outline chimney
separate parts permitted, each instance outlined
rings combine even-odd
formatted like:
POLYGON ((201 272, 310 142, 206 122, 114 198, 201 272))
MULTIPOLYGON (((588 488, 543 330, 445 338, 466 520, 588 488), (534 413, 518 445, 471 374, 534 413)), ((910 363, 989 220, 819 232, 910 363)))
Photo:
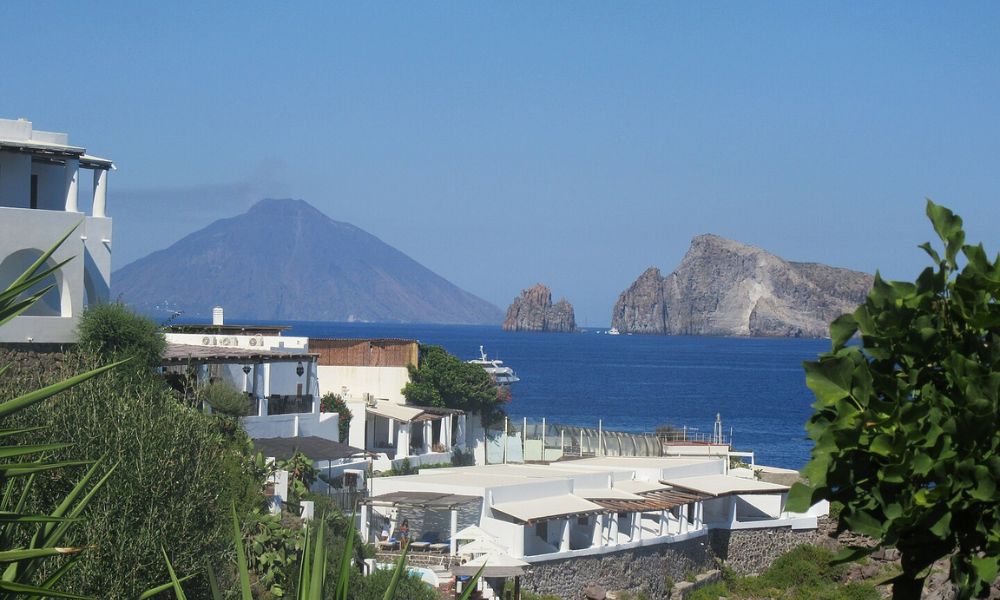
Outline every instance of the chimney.
POLYGON ((215 325, 220 326, 224 324, 224 315, 223 308, 219 306, 213 307, 212 316, 212 324, 215 325))

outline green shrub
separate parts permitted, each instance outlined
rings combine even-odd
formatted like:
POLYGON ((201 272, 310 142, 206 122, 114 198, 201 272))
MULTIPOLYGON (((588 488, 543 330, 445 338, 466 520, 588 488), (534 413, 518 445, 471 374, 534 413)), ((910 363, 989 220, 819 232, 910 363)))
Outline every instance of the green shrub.
POLYGON ((717 600, 721 597, 729 596, 730 592, 724 582, 716 582, 699 588, 686 596, 686 600, 717 600))
POLYGON ((197 396, 199 401, 211 407, 213 412, 229 417, 241 417, 252 413, 251 399, 246 394, 238 390, 230 383, 224 380, 217 380, 206 385, 199 390, 197 396))
POLYGON ((108 359, 134 357, 133 363, 142 366, 158 366, 166 343, 164 338, 157 325, 151 320, 137 314, 122 303, 92 304, 82 313, 77 330, 80 348, 85 352, 108 359))
POLYGON ((321 411, 326 413, 337 412, 339 416, 338 425, 339 441, 343 443, 348 443, 350 425, 353 415, 346 403, 340 395, 335 393, 330 392, 321 397, 321 411))
MULTIPOLYGON (((230 550, 225 528, 230 521, 229 507, 235 503, 244 514, 262 501, 258 482, 253 478, 248 441, 243 433, 233 438, 220 434, 216 418, 183 406, 175 400, 169 388, 149 369, 117 369, 33 408, 4 426, 45 426, 32 440, 70 442, 74 446, 53 452, 53 460, 106 457, 107 462, 119 466, 91 504, 66 545, 92 546, 59 581, 64 590, 104 598, 137 598, 143 591, 170 580, 159 549, 168 548, 175 568, 182 573, 202 573, 207 562, 223 563, 230 550)), ((54 504, 64 498, 77 477, 46 473, 37 476, 29 503, 37 512, 50 512, 54 504)), ((97 362, 93 356, 79 356, 63 366, 65 373, 49 373, 52 380, 62 379, 69 373, 81 372, 97 362)), ((18 376, 0 381, 2 398, 16 396, 18 376)), ((193 597, 208 597, 207 590, 197 590, 198 577, 192 581, 193 597)))
MULTIPOLYGON (((357 576, 354 591, 351 595, 352 600, 382 600, 393 574, 393 569, 378 569, 366 577, 357 576)), ((401 576, 393 598, 397 600, 440 600, 441 596, 429 585, 421 580, 419 576, 406 571, 401 576)))

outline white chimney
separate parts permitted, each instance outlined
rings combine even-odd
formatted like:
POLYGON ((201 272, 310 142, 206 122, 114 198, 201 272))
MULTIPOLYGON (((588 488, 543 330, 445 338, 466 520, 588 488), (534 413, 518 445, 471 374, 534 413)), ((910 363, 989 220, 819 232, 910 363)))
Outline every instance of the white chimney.
POLYGON ((224 315, 223 308, 219 306, 213 307, 212 316, 212 324, 215 325, 220 326, 224 324, 224 315))

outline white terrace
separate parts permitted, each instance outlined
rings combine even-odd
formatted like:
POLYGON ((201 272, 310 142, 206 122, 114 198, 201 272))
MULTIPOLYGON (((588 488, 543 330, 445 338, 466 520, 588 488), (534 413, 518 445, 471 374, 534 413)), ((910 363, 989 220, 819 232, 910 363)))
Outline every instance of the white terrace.
POLYGON ((713 458, 633 458, 605 457, 540 465, 497 465, 427 470, 413 476, 372 479, 372 494, 361 511, 361 536, 367 541, 387 530, 394 537, 403 518, 408 520, 411 540, 437 538, 451 555, 472 557, 490 550, 457 543, 456 534, 460 528, 476 525, 490 537, 486 545, 512 557, 531 562, 612 552, 636 547, 670 543, 705 535, 710 528, 730 529, 775 527, 816 528, 816 516, 826 510, 819 506, 816 513, 796 514, 784 510, 788 487, 727 474, 728 460, 713 458), (420 497, 450 497, 446 506, 429 500, 422 503, 420 497), (434 514, 444 507, 447 514, 434 514))

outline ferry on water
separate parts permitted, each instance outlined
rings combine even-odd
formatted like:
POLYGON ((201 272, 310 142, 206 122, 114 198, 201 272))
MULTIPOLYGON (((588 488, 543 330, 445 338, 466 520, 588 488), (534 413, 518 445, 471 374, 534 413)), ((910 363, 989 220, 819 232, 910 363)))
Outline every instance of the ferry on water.
POLYGON ((519 379, 511 367, 504 366, 503 361, 495 359, 488 359, 483 347, 481 344, 480 349, 480 358, 467 361, 468 363, 482 366, 491 377, 497 385, 508 385, 518 382, 519 379))

